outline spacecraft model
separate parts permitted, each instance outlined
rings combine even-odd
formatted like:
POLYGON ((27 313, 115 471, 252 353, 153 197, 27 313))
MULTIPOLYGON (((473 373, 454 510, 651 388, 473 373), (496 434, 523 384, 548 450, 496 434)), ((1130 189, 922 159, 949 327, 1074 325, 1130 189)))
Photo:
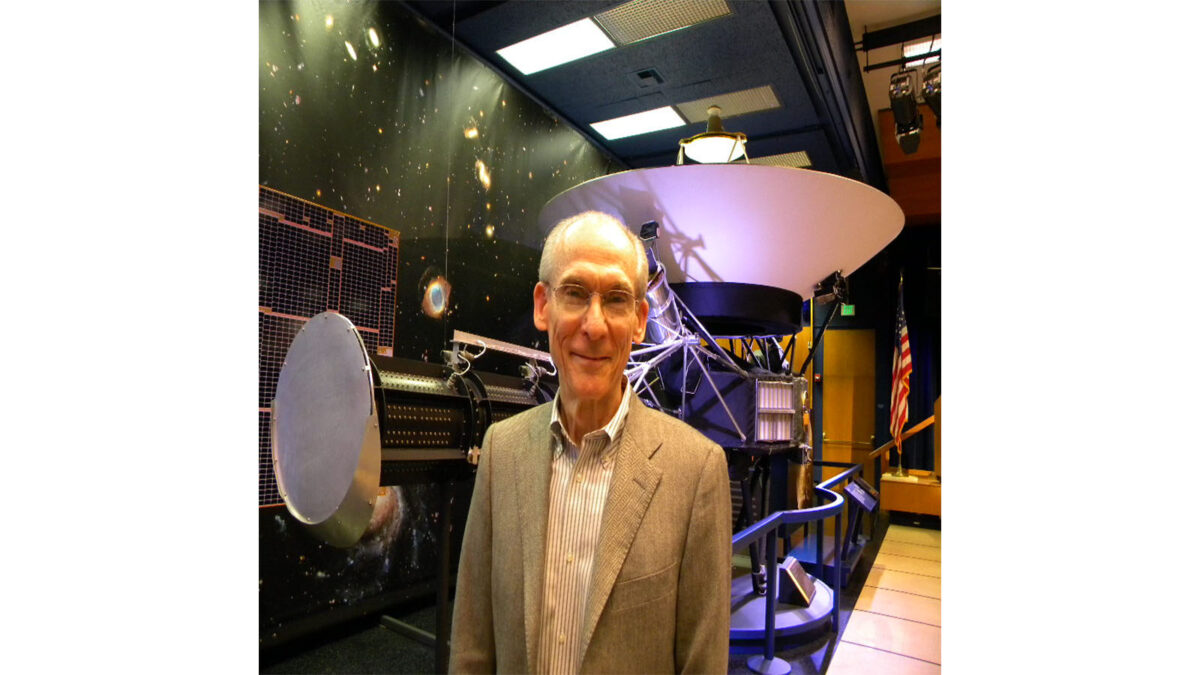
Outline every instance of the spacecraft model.
MULTIPOLYGON (((784 349, 780 340, 802 331, 805 296, 821 304, 846 301, 846 277, 898 236, 905 217, 895 201, 869 185, 830 174, 800 169, 743 164, 697 164, 627 171, 593 179, 557 195, 544 207, 538 222, 545 233, 558 221, 584 211, 608 212, 636 231, 646 245, 650 272, 647 344, 633 350, 626 374, 646 404, 681 418, 728 451, 731 478, 740 492, 739 527, 744 529, 766 515, 769 456, 784 454, 801 465, 800 507, 812 506, 812 455, 807 382, 802 375, 829 321, 815 337, 803 365, 794 371, 795 339, 784 349)), ((765 593, 764 541, 750 549, 755 591, 765 593)))
POLYGON ((805 443, 803 417, 808 383, 793 373, 794 339, 785 351, 779 340, 802 331, 804 297, 844 301, 845 277, 866 262, 899 234, 905 217, 896 202, 878 190, 857 181, 811 170, 743 164, 696 164, 626 171, 592 179, 555 196, 542 210, 538 223, 545 233, 563 219, 585 211, 607 212, 635 230, 646 244, 651 276, 647 296, 650 307, 646 345, 633 350, 627 374, 646 404, 682 418, 723 447, 761 454, 805 443), (739 353, 719 345, 717 337, 737 342, 744 347, 739 353))
MULTIPOLYGON (((544 233, 560 220, 586 210, 607 212, 635 229, 646 244, 651 272, 647 342, 634 348, 626 373, 638 394, 648 405, 683 419, 729 451, 731 476, 741 487, 743 528, 761 517, 766 495, 766 457, 783 453, 810 464, 806 380, 793 372, 795 340, 785 349, 780 340, 802 331, 804 298, 844 300, 845 278, 899 235, 904 216, 895 201, 863 183, 816 171, 744 164, 675 166, 627 171, 587 181, 556 196, 543 208, 538 222, 544 233), (721 346, 719 338, 742 345, 740 351, 721 346)), ((370 522, 380 485, 392 485, 398 473, 432 463, 477 461, 482 438, 490 424, 553 398, 557 375, 548 353, 456 331, 440 364, 369 355, 352 323, 339 313, 325 312, 312 317, 293 341, 281 370, 271 414, 273 464, 281 494, 290 512, 321 540, 344 548, 357 542, 370 522), (519 359, 521 377, 494 373, 483 364, 492 358, 519 359)))

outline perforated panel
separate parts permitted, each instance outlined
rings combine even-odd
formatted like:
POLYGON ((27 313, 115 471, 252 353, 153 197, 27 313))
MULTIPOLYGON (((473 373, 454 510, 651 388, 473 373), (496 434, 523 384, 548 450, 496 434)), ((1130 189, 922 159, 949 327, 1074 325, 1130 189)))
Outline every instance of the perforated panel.
POLYGON ((625 45, 730 14, 731 10, 725 0, 690 0, 684 3, 677 0, 633 0, 598 14, 594 18, 619 45, 625 45))
POLYGON ((270 429, 270 408, 283 359, 300 328, 310 317, 327 310, 339 311, 356 325, 370 354, 393 355, 393 310, 400 238, 394 231, 305 201, 265 187, 260 187, 259 218, 260 291, 259 306, 259 505, 282 504, 271 464, 270 429))
POLYGON ((800 168, 812 167, 811 159, 806 151, 793 152, 761 157, 750 157, 750 164, 773 166, 780 166, 800 168))
POLYGON ((721 107, 720 117, 724 120, 739 115, 777 108, 781 105, 773 89, 769 84, 760 87, 732 92, 678 104, 675 106, 689 123, 706 122, 708 118, 707 108, 714 105, 721 107))

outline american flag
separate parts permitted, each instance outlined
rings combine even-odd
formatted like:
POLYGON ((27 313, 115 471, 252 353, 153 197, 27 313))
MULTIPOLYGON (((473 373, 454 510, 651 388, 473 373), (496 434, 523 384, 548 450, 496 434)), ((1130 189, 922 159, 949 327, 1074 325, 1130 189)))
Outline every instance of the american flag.
POLYGON ((908 333, 903 304, 903 281, 901 280, 899 287, 892 370, 889 430, 893 438, 898 440, 904 425, 908 420, 908 396, 910 389, 909 381, 912 371, 912 363, 908 333))

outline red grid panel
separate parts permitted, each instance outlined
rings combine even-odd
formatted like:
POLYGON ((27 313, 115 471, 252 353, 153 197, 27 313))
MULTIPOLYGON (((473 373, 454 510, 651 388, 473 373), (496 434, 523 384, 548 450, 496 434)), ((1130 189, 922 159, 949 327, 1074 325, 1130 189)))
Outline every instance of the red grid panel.
POLYGON ((271 462, 269 410, 281 366, 292 341, 306 319, 328 309, 341 312, 357 326, 369 353, 393 353, 394 290, 398 264, 398 234, 382 227, 264 187, 260 187, 259 216, 260 286, 259 309, 259 506, 282 504, 271 462))

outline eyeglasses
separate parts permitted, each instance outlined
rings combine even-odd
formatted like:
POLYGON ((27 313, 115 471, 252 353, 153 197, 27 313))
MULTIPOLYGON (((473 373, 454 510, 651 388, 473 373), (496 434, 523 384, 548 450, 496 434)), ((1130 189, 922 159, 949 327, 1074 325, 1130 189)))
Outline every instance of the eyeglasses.
POLYGON ((602 309, 606 317, 610 319, 621 319, 626 318, 634 312, 636 305, 636 299, 633 293, 620 289, 614 289, 602 292, 590 290, 580 285, 568 283, 559 285, 553 289, 554 298, 564 311, 572 315, 584 312, 590 306, 592 295, 600 295, 602 309))

